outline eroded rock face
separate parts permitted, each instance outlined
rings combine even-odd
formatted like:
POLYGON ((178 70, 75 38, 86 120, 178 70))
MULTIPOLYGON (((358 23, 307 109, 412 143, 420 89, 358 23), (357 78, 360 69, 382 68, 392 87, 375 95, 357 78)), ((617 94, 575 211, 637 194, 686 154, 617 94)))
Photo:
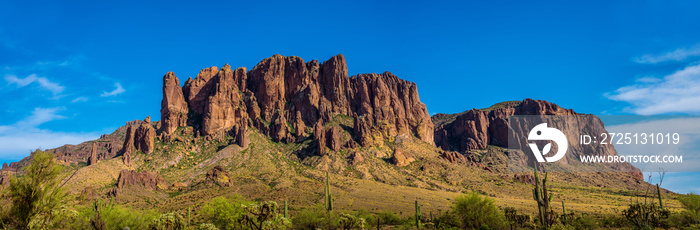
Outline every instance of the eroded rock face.
POLYGON ((161 132, 166 135, 170 135, 179 127, 187 125, 187 118, 189 109, 184 97, 182 87, 181 89, 179 80, 173 72, 168 72, 163 78, 163 97, 161 105, 161 115, 162 121, 161 128, 161 132))
MULTIPOLYGON (((463 152, 478 149, 482 149, 489 145, 494 145, 504 147, 508 147, 508 129, 507 118, 514 115, 573 115, 577 114, 573 110, 562 108, 555 104, 546 101, 526 99, 521 102, 508 102, 495 105, 496 108, 484 110, 473 109, 457 115, 454 117, 453 121, 441 124, 436 127, 434 131, 436 145, 445 150, 451 150, 463 152)), ((442 115, 435 115, 433 119, 443 119, 442 115)))
POLYGON ((128 187, 135 187, 136 189, 161 190, 167 189, 164 179, 159 175, 155 173, 151 172, 137 172, 133 170, 122 170, 119 175, 117 182, 117 188, 109 193, 114 196, 116 196, 124 189, 128 187))
POLYGON ((354 116, 367 116, 364 120, 359 129, 354 131, 360 142, 364 146, 368 143, 371 136, 375 133, 381 134, 381 136, 392 137, 403 134, 415 135, 418 138, 428 143, 433 144, 433 125, 426 107, 419 99, 416 84, 400 79, 396 76, 388 72, 381 74, 364 74, 351 78, 350 83, 352 85, 355 98, 353 108, 355 112, 354 116))
POLYGON ((87 164, 89 165, 93 165, 98 163, 97 148, 96 144, 94 141, 92 144, 92 149, 90 157, 88 159, 87 164))
MULTIPOLYGON (((298 57, 274 55, 261 61, 249 71, 244 68, 231 69, 227 64, 220 69, 213 67, 201 70, 195 79, 188 79, 182 88, 182 95, 189 111, 186 124, 193 127, 205 136, 217 135, 221 133, 241 133, 231 129, 245 120, 248 126, 253 126, 276 141, 286 142, 301 141, 307 136, 308 128, 331 121, 337 115, 351 116, 356 120, 361 117, 354 125, 354 135, 357 142, 363 146, 372 145, 377 138, 391 138, 403 134, 412 135, 428 143, 433 144, 433 124, 424 104, 420 102, 415 83, 402 80, 388 72, 380 74, 365 74, 349 77, 344 55, 337 55, 322 63, 314 60, 307 62, 298 57)), ((180 115, 185 109, 177 91, 179 84, 174 78, 175 74, 168 73, 164 78, 164 102, 162 103, 163 127, 164 132, 170 132, 183 123, 180 115)), ((345 146, 355 146, 355 143, 340 143, 323 140, 322 145, 336 151, 345 146)), ((327 136, 314 133, 314 139, 327 136)))
POLYGON ((152 153, 154 149, 154 142, 156 134, 155 129, 151 126, 150 121, 150 116, 148 116, 135 131, 134 143, 136 150, 142 151, 143 153, 148 154, 152 153))
MULTIPOLYGON (((563 115, 560 122, 564 124, 560 129, 569 140, 569 143, 576 143, 580 131, 585 129, 587 133, 599 133, 606 132, 603 123, 597 116, 588 114, 579 114, 570 109, 565 109, 555 104, 540 100, 526 99, 520 102, 503 102, 483 110, 475 109, 454 115, 439 114, 432 117, 438 126, 435 130, 435 141, 437 146, 447 151, 457 151, 463 154, 470 150, 483 149, 490 145, 505 147, 509 147, 509 135, 513 135, 511 140, 521 140, 510 145, 517 149, 523 149, 527 144, 527 133, 523 130, 528 130, 538 124, 519 123, 515 124, 508 124, 508 117, 516 115, 563 115), (509 125, 520 132, 508 133, 509 125)), ((594 152, 601 155, 618 155, 612 145, 603 146, 595 150, 584 150, 589 146, 575 145, 570 145, 568 153, 559 162, 564 164, 577 163, 580 154, 594 152)), ((629 163, 620 163, 607 165, 615 171, 629 172, 638 179, 642 180, 642 174, 629 163)), ((533 165, 536 161, 534 155, 514 153, 510 156, 510 160, 520 165, 533 165)), ((455 159, 455 156, 445 155, 446 160, 455 159)), ((552 152, 556 151, 557 145, 552 147, 552 152)), ((526 123, 535 121, 522 121, 526 123)))
POLYGON ((215 76, 211 78, 212 86, 210 95, 205 103, 201 131, 203 135, 209 135, 214 134, 220 131, 226 131, 235 126, 240 119, 247 119, 246 105, 241 102, 237 79, 245 78, 245 68, 239 68, 234 72, 227 63, 215 76))
POLYGON ((123 161, 123 163, 127 165, 131 165, 131 158, 134 152, 135 147, 134 140, 134 133, 133 126, 129 125, 127 129, 125 138, 122 149, 123 161))
POLYGON ((316 123, 313 129, 313 139, 317 141, 318 145, 318 149, 317 150, 319 155, 325 155, 327 151, 326 150, 326 134, 324 129, 321 124, 322 123, 316 123))

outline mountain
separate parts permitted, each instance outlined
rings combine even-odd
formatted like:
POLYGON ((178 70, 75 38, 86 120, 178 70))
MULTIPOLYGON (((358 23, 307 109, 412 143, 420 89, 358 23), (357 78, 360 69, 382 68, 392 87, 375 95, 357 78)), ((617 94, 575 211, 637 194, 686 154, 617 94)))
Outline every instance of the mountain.
MULTIPOLYGON (((509 124, 508 117, 521 115, 540 116, 546 116, 557 115, 562 117, 554 121, 562 124, 560 129, 568 139, 568 143, 578 143, 579 133, 601 133, 606 132, 603 122, 596 115, 576 113, 573 109, 565 109, 555 104, 540 100, 526 99, 522 101, 511 101, 498 103, 488 108, 482 109, 473 109, 457 114, 437 114, 432 117, 433 121, 436 125, 435 130, 435 142, 438 147, 444 150, 458 151, 464 153, 473 150, 483 149, 490 145, 514 149, 523 149, 527 144, 527 134, 524 132, 537 124, 509 124), (521 140, 515 143, 509 143, 509 140, 521 140), (509 125, 512 131, 509 135, 509 125)), ((581 164, 579 156, 585 153, 593 153, 605 156, 611 156, 618 155, 613 145, 604 145, 594 150, 582 145, 569 145, 569 149, 563 159, 558 162, 570 166, 575 166, 580 168, 569 167, 575 172, 583 170, 591 165, 581 164)), ((644 180, 641 171, 630 164, 626 162, 624 163, 606 164, 607 170, 618 172, 628 172, 639 180, 644 180)), ((525 154, 511 150, 509 158, 519 160, 518 165, 525 165, 534 166, 536 160, 533 154, 525 154)), ((606 171, 606 169, 597 168, 590 171, 606 171)), ((552 151, 556 151, 556 145, 552 151)))
MULTIPOLYGON (((268 200, 290 200, 292 210, 314 205, 322 199, 325 172, 331 172, 332 185, 339 208, 353 209, 411 211, 415 200, 430 203, 424 212, 447 210, 453 197, 459 193, 474 191, 493 197, 503 206, 511 206, 533 212, 531 191, 533 179, 529 173, 515 173, 508 170, 508 158, 514 154, 507 149, 507 117, 515 115, 566 115, 590 123, 591 129, 604 130, 603 123, 548 102, 530 99, 500 103, 486 109, 476 109, 457 114, 440 114, 430 117, 425 105, 420 101, 415 83, 400 79, 392 73, 348 75, 346 60, 341 54, 321 63, 315 60, 306 62, 300 57, 275 55, 261 61, 249 71, 246 67, 233 68, 229 65, 202 69, 194 79, 187 79, 182 86, 175 73, 169 72, 163 76, 161 120, 156 122, 147 119, 128 122, 113 133, 78 145, 68 145, 49 150, 66 166, 65 185, 85 200, 114 196, 116 201, 138 207, 172 211, 183 210, 217 196, 239 193, 251 199, 268 200)), ((551 173, 551 186, 561 197, 572 201, 571 210, 591 211, 594 205, 604 205, 596 211, 610 212, 625 204, 628 192, 646 183, 630 164, 631 173, 551 173), (580 189, 592 191, 587 195, 577 194, 580 189), (600 200, 601 194, 611 199, 600 200)), ((29 163, 31 156, 2 170, 22 174, 21 168, 29 163)), ((616 154, 612 148, 605 154, 616 154)))

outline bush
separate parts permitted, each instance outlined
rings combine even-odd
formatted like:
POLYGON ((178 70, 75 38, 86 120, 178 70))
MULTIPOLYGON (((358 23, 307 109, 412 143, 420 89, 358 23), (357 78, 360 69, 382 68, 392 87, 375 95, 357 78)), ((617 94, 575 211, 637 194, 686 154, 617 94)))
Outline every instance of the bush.
POLYGON ((208 223, 202 223, 204 224, 200 224, 198 227, 199 230, 219 230, 214 224, 208 223))
POLYGON ((341 213, 339 217, 339 223, 341 228, 344 229, 365 229, 366 222, 364 218, 358 217, 354 215, 345 213, 341 213))
POLYGON ((79 209, 79 217, 67 228, 74 229, 91 229, 96 224, 104 227, 104 229, 121 229, 128 227, 131 229, 147 229, 150 223, 160 215, 156 211, 148 210, 136 210, 109 202, 109 204, 103 204, 98 201, 92 206, 79 209))
POLYGON ((597 222, 596 219, 588 215, 584 214, 579 217, 577 217, 570 221, 570 226, 571 226, 575 229, 596 229, 599 227, 597 222))
POLYGON ((462 224, 458 217, 452 212, 447 212, 437 216, 433 221, 435 227, 439 229, 455 229, 459 228, 462 224))
POLYGON ((187 228, 187 224, 184 218, 180 214, 174 213, 167 213, 159 216, 158 218, 153 220, 149 226, 149 229, 154 230, 183 230, 187 228))
POLYGON ((317 206, 310 208, 305 208, 300 212, 296 214, 292 220, 295 229, 313 229, 324 228, 328 226, 327 213, 324 204, 318 204, 317 206))
POLYGON ((401 217, 397 214, 391 211, 387 211, 379 213, 378 214, 378 218, 380 219, 381 225, 399 225, 403 224, 401 217))
POLYGON ((689 194, 679 198, 679 200, 686 209, 691 212, 700 213, 700 196, 696 194, 689 194))
POLYGON ((216 197, 204 205, 200 212, 204 218, 212 223, 220 229, 239 229, 243 228, 242 221, 246 211, 245 206, 253 203, 246 200, 240 195, 235 195, 229 198, 221 197, 216 197))
POLYGON ((465 229, 488 228, 502 228, 505 221, 505 219, 503 215, 492 199, 487 197, 483 197, 477 193, 471 192, 473 193, 458 196, 455 200, 453 204, 452 210, 461 223, 461 228, 465 229))

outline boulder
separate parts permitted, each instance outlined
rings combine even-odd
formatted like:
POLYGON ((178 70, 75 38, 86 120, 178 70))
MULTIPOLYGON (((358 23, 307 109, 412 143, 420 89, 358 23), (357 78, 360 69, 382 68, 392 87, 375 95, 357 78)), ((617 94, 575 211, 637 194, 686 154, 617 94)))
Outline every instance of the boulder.
POLYGON ((213 168, 207 172, 206 177, 206 181, 223 187, 229 187, 233 185, 233 183, 228 172, 222 166, 218 165, 213 168))
POLYGON ((400 167, 406 166, 408 165, 415 160, 415 159, 406 156, 401 149, 397 148, 395 148, 394 151, 392 158, 392 162, 396 165, 400 167))

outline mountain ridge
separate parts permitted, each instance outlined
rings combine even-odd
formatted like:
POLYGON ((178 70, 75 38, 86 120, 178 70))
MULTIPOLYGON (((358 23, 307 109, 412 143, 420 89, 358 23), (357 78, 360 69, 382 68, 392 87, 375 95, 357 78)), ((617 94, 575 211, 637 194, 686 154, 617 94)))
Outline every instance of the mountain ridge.
MULTIPOLYGON (((550 102, 530 99, 497 103, 486 109, 474 109, 452 115, 438 114, 430 117, 426 107, 419 99, 415 83, 400 79, 389 72, 348 76, 344 57, 338 54, 322 64, 314 60, 305 63, 300 57, 275 55, 263 60, 249 71, 244 66, 234 69, 227 65, 202 69, 196 78, 187 79, 182 86, 173 72, 163 75, 163 96, 160 121, 134 120, 99 139, 72 146, 67 145, 51 150, 60 162, 76 170, 76 181, 69 178, 67 184, 76 192, 116 197, 119 202, 133 202, 147 209, 150 199, 164 199, 157 207, 168 210, 183 208, 196 196, 201 199, 228 192, 241 192, 248 196, 273 198, 292 197, 312 205, 318 194, 307 189, 323 179, 323 172, 329 172, 340 181, 334 186, 345 194, 355 194, 340 201, 351 206, 355 198, 371 199, 365 194, 375 194, 379 185, 388 186, 380 190, 395 191, 395 186, 409 187, 441 197, 468 191, 478 191, 507 203, 513 199, 526 200, 530 197, 519 192, 529 188, 532 178, 528 174, 508 172, 508 152, 506 148, 506 117, 519 114, 547 115, 560 114, 575 117, 581 115, 550 102), (92 165, 85 164, 92 155, 92 165), (271 193, 261 195, 260 189, 271 193)), ((631 190, 644 183, 641 175, 634 172, 611 174, 551 174, 553 183, 565 190, 573 186, 591 186, 603 189, 631 190)), ((30 157, 3 167, 3 171, 18 172, 29 162, 30 157)), ((436 203, 436 207, 446 208, 450 203, 443 200, 436 203)), ((519 200, 515 206, 528 208, 519 200)), ((602 123, 594 123, 594 127, 603 128, 602 123)), ((411 206, 401 203, 401 209, 411 206)))

